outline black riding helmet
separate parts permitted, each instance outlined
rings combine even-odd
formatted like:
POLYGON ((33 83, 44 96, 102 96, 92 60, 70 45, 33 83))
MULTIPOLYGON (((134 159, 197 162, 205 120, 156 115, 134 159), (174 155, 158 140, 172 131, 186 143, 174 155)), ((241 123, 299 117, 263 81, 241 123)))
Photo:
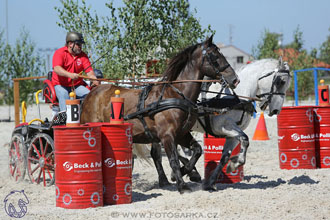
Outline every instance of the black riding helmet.
POLYGON ((84 44, 85 42, 83 37, 82 34, 74 31, 70 32, 68 32, 66 38, 66 45, 69 42, 73 42, 79 44, 84 44))

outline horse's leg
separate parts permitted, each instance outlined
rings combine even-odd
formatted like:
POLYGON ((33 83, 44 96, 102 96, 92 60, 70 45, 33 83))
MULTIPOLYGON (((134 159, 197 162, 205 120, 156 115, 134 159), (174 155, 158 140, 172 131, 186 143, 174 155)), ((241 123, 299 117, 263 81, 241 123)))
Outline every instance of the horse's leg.
POLYGON ((182 176, 185 176, 183 175, 188 174, 192 182, 193 181, 197 182, 201 181, 201 178, 195 166, 202 153, 202 148, 198 142, 194 139, 190 132, 188 132, 184 137, 180 139, 179 144, 184 147, 191 148, 193 152, 191 159, 186 162, 188 160, 185 158, 180 158, 182 159, 181 161, 184 165, 181 169, 182 176), (195 170, 196 172, 193 171, 195 170))
POLYGON ((249 145, 249 139, 247 135, 239 128, 238 133, 239 131, 239 135, 234 138, 238 139, 241 144, 241 147, 239 155, 231 157, 229 162, 227 166, 226 173, 229 173, 234 171, 240 166, 244 165, 246 161, 246 157, 247 149, 249 145))
POLYGON ((150 153, 153 160, 158 174, 159 182, 159 186, 162 187, 167 186, 165 185, 170 185, 170 184, 166 176, 162 165, 161 150, 161 145, 158 143, 152 143, 151 152, 152 153, 150 153))
POLYGON ((221 173, 224 166, 226 165, 230 158, 232 152, 235 147, 239 142, 236 138, 232 137, 226 137, 226 141, 223 149, 221 158, 219 163, 209 178, 204 180, 203 185, 203 189, 205 190, 209 190, 216 191, 217 189, 215 184, 221 173))
POLYGON ((216 116, 211 118, 211 123, 216 126, 213 127, 214 132, 218 135, 222 135, 226 136, 226 140, 220 161, 218 165, 211 175, 209 179, 205 180, 203 184, 203 189, 208 190, 216 190, 215 183, 221 173, 223 168, 230 159, 230 163, 228 164, 226 172, 231 172, 237 169, 238 166, 245 163, 246 152, 249 145, 248 137, 236 123, 230 117, 220 116, 216 116), (241 143, 241 150, 239 156, 235 156, 230 158, 232 152, 239 142, 241 143))
MULTIPOLYGON (((195 166, 194 166, 192 171, 186 174, 189 176, 190 181, 195 182, 201 182, 201 176, 197 170, 195 166)), ((179 160, 185 165, 187 165, 189 161, 188 159, 180 155, 179 156, 179 160)))
POLYGON ((178 157, 177 147, 175 142, 174 139, 173 135, 165 134, 160 138, 165 150, 165 151, 168 157, 170 165, 173 171, 175 177, 178 190, 181 194, 185 192, 191 192, 191 190, 189 186, 184 182, 180 169, 180 165, 178 157))
MULTIPOLYGON (((192 171, 189 173, 186 174, 189 176, 190 181, 195 182, 201 182, 201 177, 199 173, 196 168, 195 166, 192 171)), ((188 164, 189 160, 187 158, 180 154, 180 152, 178 149, 178 154, 180 162, 184 165, 188 164)), ((171 179, 174 183, 176 180, 173 172, 171 172, 171 179)))

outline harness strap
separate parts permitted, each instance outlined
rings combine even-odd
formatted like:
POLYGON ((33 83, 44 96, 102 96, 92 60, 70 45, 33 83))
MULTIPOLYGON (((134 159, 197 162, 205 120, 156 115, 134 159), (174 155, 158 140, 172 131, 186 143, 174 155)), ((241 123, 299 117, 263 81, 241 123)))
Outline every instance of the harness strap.
POLYGON ((270 72, 260 77, 258 80, 260 80, 273 74, 274 72, 275 74, 275 71, 271 71, 273 72, 270 72))
POLYGON ((166 88, 168 84, 163 84, 163 85, 162 89, 161 94, 157 102, 157 105, 155 106, 158 106, 163 97, 165 91, 165 87, 166 88))
POLYGON ((151 104, 147 106, 148 112, 146 112, 148 116, 152 116, 157 113, 163 111, 167 110, 171 108, 178 108, 183 111, 190 113, 196 114, 197 116, 197 110, 195 106, 196 105, 193 105, 188 101, 184 99, 168 98, 170 99, 165 99, 160 101, 159 103, 157 102, 151 103, 151 104))
POLYGON ((285 93, 277 93, 273 92, 269 92, 267 93, 263 93, 255 96, 258 98, 262 98, 263 96, 270 95, 285 95, 285 93))
POLYGON ((133 118, 137 117, 142 124, 144 128, 145 133, 150 142, 153 142, 155 139, 154 135, 151 132, 146 123, 144 119, 144 114, 143 114, 145 111, 144 104, 145 106, 145 101, 147 98, 152 88, 153 84, 150 84, 142 90, 141 94, 140 92, 139 101, 137 107, 137 112, 135 112, 140 114, 131 114, 127 116, 130 116, 133 118))
POLYGON ((189 104, 195 105, 195 103, 194 103, 189 99, 178 89, 171 84, 169 84, 174 91, 178 93, 182 98, 183 96, 183 99, 188 101, 189 102, 191 103, 189 104))

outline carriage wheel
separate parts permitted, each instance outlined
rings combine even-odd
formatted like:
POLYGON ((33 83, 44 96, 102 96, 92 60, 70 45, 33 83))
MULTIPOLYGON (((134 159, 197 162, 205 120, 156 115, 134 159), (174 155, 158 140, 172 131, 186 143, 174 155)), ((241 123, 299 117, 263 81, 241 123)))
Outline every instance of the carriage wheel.
POLYGON ((12 137, 10 146, 9 151, 9 165, 10 175, 14 180, 19 182, 23 180, 24 180, 26 169, 26 148, 23 135, 19 134, 14 134, 12 137))
POLYGON ((27 156, 27 162, 28 174, 31 181, 38 184, 43 183, 43 186, 49 186, 53 184, 55 180, 54 153, 54 143, 52 138, 48 134, 38 133, 32 140, 28 149, 27 156))

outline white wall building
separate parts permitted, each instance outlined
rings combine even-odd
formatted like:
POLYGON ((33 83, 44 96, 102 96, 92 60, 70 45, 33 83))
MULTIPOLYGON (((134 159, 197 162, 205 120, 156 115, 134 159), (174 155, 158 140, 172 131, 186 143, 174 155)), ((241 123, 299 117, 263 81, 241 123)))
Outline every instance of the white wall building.
POLYGON ((226 58, 227 60, 234 70, 238 70, 241 66, 245 65, 248 61, 252 61, 253 59, 252 55, 251 55, 232 45, 227 45, 227 46, 221 43, 218 43, 217 45, 220 49, 220 50, 226 58))

